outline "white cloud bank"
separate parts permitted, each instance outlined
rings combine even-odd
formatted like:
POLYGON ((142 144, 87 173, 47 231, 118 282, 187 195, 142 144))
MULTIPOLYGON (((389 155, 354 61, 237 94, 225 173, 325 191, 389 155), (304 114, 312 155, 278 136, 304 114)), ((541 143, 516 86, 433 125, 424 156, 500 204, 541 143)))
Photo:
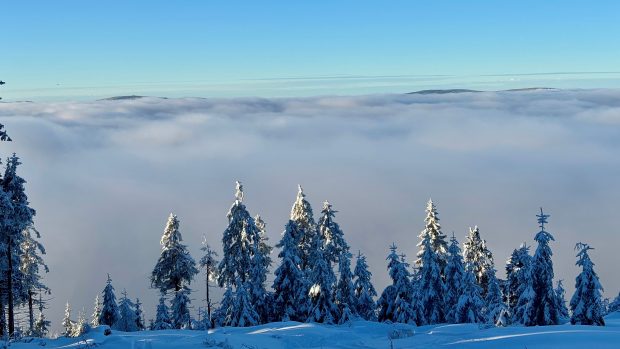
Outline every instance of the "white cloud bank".
MULTIPOLYGON (((72 301, 75 309, 90 308, 95 294, 104 286, 106 272, 110 272, 119 291, 126 287, 131 296, 138 296, 145 302, 147 315, 153 315, 156 292, 148 289, 150 272, 159 252, 159 238, 169 211, 179 214, 183 236, 197 259, 202 234, 206 234, 213 245, 218 246, 227 222, 224 216, 233 199, 235 179, 245 182, 246 202, 251 213, 264 215, 274 245, 286 221, 299 183, 304 186, 318 216, 322 200, 329 199, 339 211, 337 218, 353 248, 367 253, 378 289, 387 283, 384 260, 388 245, 395 241, 407 256, 414 259, 418 234, 423 225, 425 203, 431 195, 438 205, 445 232, 463 240, 468 226, 478 225, 494 253, 499 271, 510 252, 522 242, 533 243, 538 206, 543 206, 551 215, 549 228, 557 240, 552 245, 557 276, 572 286, 576 272, 573 247, 577 241, 587 242, 597 249, 592 254, 609 297, 620 289, 616 270, 620 240, 616 218, 620 200, 620 90, 585 90, 577 91, 539 91, 426 95, 383 95, 274 99, 160 99, 156 98, 70 103, 0 103, 0 119, 15 142, 0 144, 3 157, 14 151, 23 158, 22 175, 27 179, 31 202, 38 212, 36 222, 43 235, 51 271, 47 279, 55 294, 49 317, 58 323, 65 300, 72 301)), ((196 307, 202 300, 202 280, 194 285, 196 307)))

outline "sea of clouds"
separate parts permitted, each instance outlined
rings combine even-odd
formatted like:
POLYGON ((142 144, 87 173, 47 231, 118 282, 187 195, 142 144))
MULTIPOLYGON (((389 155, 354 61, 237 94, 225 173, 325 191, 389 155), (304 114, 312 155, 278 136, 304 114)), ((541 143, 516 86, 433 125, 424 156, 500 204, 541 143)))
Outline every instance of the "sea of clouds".
MULTIPOLYGON (((608 297, 615 296, 620 288, 617 272, 620 224, 617 219, 620 202, 620 90, 595 90, 550 90, 418 95, 327 96, 308 98, 163 99, 153 98, 47 103, 0 103, 0 119, 14 141, 0 144, 2 158, 15 151, 24 161, 20 172, 27 179, 30 202, 37 211, 36 225, 43 235, 50 272, 46 279, 53 292, 48 317, 58 326, 66 300, 90 314, 94 297, 105 285, 106 273, 110 273, 119 294, 125 287, 131 297, 141 297, 148 318, 153 316, 158 292, 149 288, 149 276, 160 251, 159 239, 170 211, 179 215, 184 240, 197 260, 203 233, 214 247, 221 248, 221 235, 227 224, 226 213, 234 198, 234 180, 241 180, 245 187, 245 202, 251 213, 264 216, 272 245, 278 242, 299 184, 303 186, 318 219, 323 200, 330 200, 354 253, 359 250, 366 254, 379 292, 388 282, 385 259, 392 241, 413 261, 427 201, 431 196, 438 207, 444 233, 456 236, 462 243, 470 226, 478 225, 494 255, 499 276, 511 251, 522 243, 531 244, 538 229, 535 216, 542 205, 550 216, 548 230, 556 237, 553 247, 556 279, 564 279, 570 296, 577 272, 573 247, 577 241, 589 242, 595 249, 591 254, 608 297)), ((192 283, 195 312, 203 303, 204 278, 192 283)))

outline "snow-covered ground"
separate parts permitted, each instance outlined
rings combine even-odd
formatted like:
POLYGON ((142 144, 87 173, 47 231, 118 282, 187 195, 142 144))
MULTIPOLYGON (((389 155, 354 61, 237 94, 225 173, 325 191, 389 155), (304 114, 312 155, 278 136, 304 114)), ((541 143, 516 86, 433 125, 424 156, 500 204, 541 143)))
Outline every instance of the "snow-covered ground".
POLYGON ((440 348, 482 348, 521 349, 550 348, 575 349, 590 348, 597 349, 620 348, 620 313, 614 313, 606 318, 607 326, 603 327, 563 325, 558 326, 536 327, 480 328, 476 325, 445 325, 417 327, 398 324, 388 324, 359 321, 349 325, 331 326, 290 322, 269 324, 247 328, 222 328, 208 332, 183 330, 151 331, 127 333, 115 331, 109 336, 104 336, 100 328, 93 330, 82 339, 70 338, 61 338, 54 340, 35 340, 29 343, 15 343, 12 348, 21 349, 37 348, 43 345, 47 348, 83 348, 90 347, 86 343, 109 349, 209 348, 271 349, 290 348, 440 348), (390 340, 390 335, 394 337, 403 337, 390 340))

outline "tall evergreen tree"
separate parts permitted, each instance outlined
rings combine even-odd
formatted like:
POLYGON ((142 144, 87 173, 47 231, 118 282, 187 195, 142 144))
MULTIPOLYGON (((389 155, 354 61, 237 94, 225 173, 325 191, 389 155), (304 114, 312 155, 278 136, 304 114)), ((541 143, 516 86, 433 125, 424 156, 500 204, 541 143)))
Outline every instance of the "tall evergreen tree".
POLYGON ((338 318, 337 322, 341 324, 348 322, 358 316, 357 309, 357 298, 355 295, 355 288, 353 282, 353 276, 350 265, 351 254, 349 252, 343 251, 338 259, 339 271, 339 276, 335 292, 335 301, 338 308, 338 318))
POLYGON ((463 276, 462 283, 463 290, 458 302, 456 310, 455 319, 457 323, 476 323, 483 322, 484 319, 483 314, 483 310, 484 302, 481 295, 482 290, 475 278, 475 270, 473 264, 467 264, 465 272, 463 276))
POLYGON ((206 328, 212 328, 214 324, 212 320, 212 310, 213 304, 211 300, 210 294, 211 282, 216 282, 218 277, 218 262, 216 258, 218 255, 210 246, 207 242, 206 237, 203 237, 203 240, 201 250, 204 254, 199 262, 200 267, 205 270, 205 282, 206 296, 205 300, 207 305, 207 312, 205 319, 206 328))
POLYGON ((425 252, 425 240, 429 240, 432 250, 437 256, 441 274, 443 275, 443 269, 446 265, 448 244, 446 240, 446 235, 441 232, 441 226, 439 222, 440 221, 436 206, 430 198, 426 208, 425 229, 419 234, 420 241, 417 246, 421 249, 420 250, 417 255, 416 265, 420 268, 423 264, 423 255, 425 252))
POLYGON ((453 233, 448 250, 447 263, 444 270, 445 280, 445 286, 446 286, 444 299, 445 305, 445 316, 448 323, 456 323, 456 309, 463 290, 462 282, 465 271, 460 246, 453 233))
POLYGON ((21 231, 23 236, 20 247, 20 272, 23 277, 21 281, 22 289, 26 292, 29 318, 29 331, 31 334, 34 330, 34 308, 36 301, 36 291, 50 293, 50 289, 42 283, 40 272, 42 270, 46 273, 50 271, 40 255, 45 254, 45 250, 42 244, 33 237, 31 233, 35 234, 36 238, 40 238, 39 232, 32 226, 21 231))
POLYGON ((317 322, 329 324, 333 324, 338 316, 338 307, 334 304, 332 291, 336 279, 332 269, 327 259, 324 254, 322 236, 316 236, 313 241, 314 245, 311 250, 312 252, 309 261, 313 267, 309 275, 309 281, 311 286, 309 291, 310 303, 310 309, 307 322, 317 322))
POLYGON ((299 256, 301 260, 300 268, 305 274, 309 274, 309 267, 310 269, 314 266, 309 266, 309 261, 311 257, 312 249, 314 244, 313 241, 317 233, 317 225, 314 220, 312 208, 310 204, 307 200, 302 187, 299 185, 296 199, 291 210, 290 220, 296 223, 297 227, 296 243, 300 251, 299 256))
POLYGON ((572 311, 571 324, 604 326, 605 322, 603 317, 605 313, 602 303, 601 294, 603 290, 599 280, 598 276, 594 270, 594 265, 589 256, 588 251, 593 249, 589 245, 582 243, 578 243, 575 248, 578 252, 576 265, 580 266, 583 269, 576 279, 575 292, 570 302, 570 306, 572 311))
POLYGON ((249 278, 249 273, 251 269, 251 260, 254 253, 253 248, 254 242, 259 239, 260 233, 253 219, 243 203, 244 194, 243 187, 238 180, 236 186, 235 200, 227 214, 228 221, 228 225, 222 236, 223 254, 218 269, 219 277, 218 281, 220 286, 228 284, 235 286, 237 279, 244 284, 249 278))
POLYGON ((68 336, 75 337, 79 337, 83 335, 89 331, 90 330, 90 326, 87 321, 84 309, 82 309, 82 310, 78 312, 78 319, 73 325, 71 334, 68 336))
POLYGON ((158 303, 156 314, 156 320, 152 323, 151 330, 164 330, 172 328, 172 322, 170 318, 170 312, 167 305, 166 305, 164 296, 162 295, 159 300, 159 305, 158 303))
POLYGON ((189 307, 190 301, 189 297, 190 289, 183 285, 183 288, 175 293, 171 306, 171 319, 172 327, 178 329, 186 328, 191 329, 191 321, 189 307))
POLYGON ((399 263, 395 264, 393 274, 394 274, 396 294, 396 298, 394 301, 394 321, 401 323, 420 324, 422 323, 421 314, 423 317, 423 314, 417 306, 419 304, 414 302, 415 296, 411 275, 408 269, 409 265, 406 261, 405 255, 401 254, 399 263))
MULTIPOLYGON (((245 283, 246 291, 249 295, 250 303, 254 308, 254 310, 258 316, 257 321, 259 323, 265 323, 269 321, 270 317, 270 305, 271 297, 265 287, 269 265, 264 261, 269 256, 265 256, 263 251, 260 246, 260 242, 258 239, 254 241, 253 246, 254 253, 251 262, 251 267, 248 282, 245 283)), ((250 323, 249 318, 247 323, 250 323)))
POLYGON ((109 274, 108 275, 106 285, 102 292, 103 298, 103 303, 99 319, 98 321, 100 325, 107 325, 113 327, 120 317, 118 306, 116 301, 116 297, 114 293, 114 288, 112 285, 112 281, 109 274))
POLYGON ((565 323, 570 319, 570 315, 566 303, 565 294, 565 290, 563 286, 563 281, 558 279, 557 285, 555 290, 556 298, 558 305, 559 312, 560 318, 561 323, 565 323))
POLYGON ((400 260, 397 251, 397 246, 393 243, 390 247, 390 252, 386 259, 388 263, 387 269, 392 280, 392 284, 386 287, 377 301, 378 321, 382 322, 389 321, 394 321, 394 317, 395 307, 394 303, 398 295, 398 290, 396 286, 398 281, 397 276, 399 275, 397 272, 398 264, 400 264, 400 260))
POLYGON ((548 243, 554 240, 553 236, 544 230, 544 224, 546 224, 549 216, 544 214, 541 207, 541 213, 537 216, 541 231, 534 237, 538 245, 532 261, 532 269, 533 287, 535 295, 534 302, 534 325, 555 325, 559 323, 559 311, 553 284, 554 271, 553 273, 552 252, 548 243))
POLYGON ((493 268, 487 270, 486 274, 487 276, 487 291, 484 302, 483 314, 488 324, 496 324, 504 310, 508 310, 503 300, 503 297, 499 282, 496 276, 496 270, 493 268))
POLYGON ((136 328, 138 331, 142 331, 146 329, 145 323, 144 320, 142 308, 142 304, 139 299, 140 298, 137 298, 135 304, 135 319, 136 328))
POLYGON ((303 272, 300 269, 301 262, 300 251, 297 244, 297 238, 301 233, 296 222, 290 219, 285 228, 281 241, 276 245, 280 250, 278 256, 281 260, 280 266, 275 270, 274 274, 275 278, 273 283, 274 295, 274 314, 275 320, 287 321, 294 320, 303 320, 303 313, 307 308, 307 295, 305 291, 307 287, 303 272))
POLYGON ((74 326, 74 322, 71 318, 71 307, 69 303, 67 301, 66 305, 63 319, 61 325, 63 329, 62 333, 61 335, 69 337, 70 336, 72 336, 74 326))
POLYGON ((334 210, 329 202, 325 201, 323 204, 323 208, 321 212, 321 216, 318 222, 318 232, 323 240, 324 244, 325 256, 330 263, 334 264, 338 262, 340 257, 343 253, 349 253, 349 247, 344 237, 344 234, 339 225, 334 221, 335 215, 338 211, 334 210))
POLYGON ((213 315, 214 321, 218 326, 233 326, 235 323, 234 313, 238 307, 236 303, 236 298, 233 292, 232 285, 228 284, 225 288, 225 292, 224 292, 220 306, 213 315))
POLYGON ((42 338, 46 336, 48 334, 51 323, 45 316, 43 312, 44 308, 42 302, 39 302, 39 310, 37 318, 35 322, 34 330, 33 335, 37 337, 42 338))
POLYGON ((477 282, 482 288, 482 295, 485 296, 488 288, 488 276, 487 274, 489 270, 494 268, 493 256, 487 247, 486 242, 480 235, 479 229, 477 226, 469 229, 469 233, 465 242, 463 251, 464 255, 464 262, 471 265, 477 282))
POLYGON ((444 283, 441 274, 441 267, 440 256, 432 247, 432 241, 430 233, 422 242, 422 254, 420 257, 421 261, 419 285, 419 292, 417 295, 422 303, 426 322, 430 324, 442 323, 445 319, 444 292, 444 283))
POLYGON ((512 322, 521 324, 527 326, 534 326, 536 323, 535 300, 536 295, 534 289, 534 282, 532 274, 533 272, 533 266, 529 264, 521 268, 523 277, 521 281, 522 283, 518 291, 519 297, 512 311, 512 322))
POLYGON ((248 291, 248 284, 238 281, 235 296, 232 319, 231 326, 240 327, 246 327, 258 325, 260 322, 260 315, 256 312, 255 307, 251 302, 251 297, 248 291))
POLYGON ((102 310, 102 304, 100 300, 99 296, 97 293, 95 300, 93 313, 91 319, 91 325, 92 327, 96 327, 100 325, 99 320, 101 316, 102 310))
POLYGON ((127 296, 126 290, 124 290, 121 298, 119 304, 119 312, 120 316, 119 320, 115 323, 114 328, 121 331, 126 332, 130 332, 137 331, 136 323, 136 319, 135 306, 127 296))
POLYGON ((356 311, 362 319, 369 321, 374 321, 377 319, 374 298, 378 295, 372 283, 371 279, 372 275, 368 268, 365 256, 358 252, 354 273, 354 294, 356 298, 356 311))
POLYGON ((530 280, 526 280, 528 277, 527 272, 531 265, 532 258, 529 253, 529 248, 524 242, 519 249, 513 250, 510 258, 507 262, 505 267, 506 273, 506 280, 504 294, 508 307, 513 314, 516 312, 517 304, 522 293, 525 289, 525 287, 530 280))

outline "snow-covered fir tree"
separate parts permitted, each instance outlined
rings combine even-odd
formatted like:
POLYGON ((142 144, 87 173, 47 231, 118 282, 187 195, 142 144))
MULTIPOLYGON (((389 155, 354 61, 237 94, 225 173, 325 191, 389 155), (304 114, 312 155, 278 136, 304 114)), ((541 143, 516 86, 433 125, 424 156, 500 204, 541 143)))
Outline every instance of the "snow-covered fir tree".
POLYGON ((447 254, 448 244, 446 240, 446 235, 442 233, 439 216, 436 206, 430 198, 426 208, 425 229, 419 234, 420 241, 417 245, 420 249, 417 255, 416 266, 421 267, 423 264, 423 255, 426 249, 424 241, 429 240, 433 252, 437 255, 440 271, 443 276, 443 269, 445 266, 447 258, 447 254))
POLYGON ((170 318, 170 313, 167 305, 166 305, 164 296, 162 295, 159 300, 159 305, 158 303, 156 314, 156 320, 152 323, 151 330, 164 330, 172 328, 172 322, 170 318))
POLYGON ((445 304, 445 314, 446 322, 451 323, 456 323, 456 308, 463 290, 462 282, 465 271, 460 246, 453 233, 448 250, 446 267, 444 268, 445 282, 445 294, 444 298, 445 304))
POLYGON ((504 289, 504 297, 510 312, 514 314, 521 294, 525 289, 527 283, 526 276, 531 264, 532 259, 529 253, 529 248, 524 242, 519 249, 514 249, 505 267, 506 273, 506 281, 504 289))
POLYGON ((572 324, 605 326, 605 322, 603 317, 605 312, 602 302, 602 293, 603 289, 599 280, 598 276, 594 270, 594 265, 589 256, 588 251, 593 249, 588 244, 578 243, 575 248, 578 252, 576 265, 583 269, 576 279, 575 292, 570 302, 570 306, 572 311, 572 315, 570 320, 572 324))
POLYGON ((213 317, 214 322, 219 326, 232 326, 234 321, 234 314, 237 307, 236 302, 236 298, 233 292, 232 285, 227 285, 218 309, 214 312, 213 317))
POLYGON ((176 215, 171 213, 167 221, 165 229, 160 241, 162 248, 160 256, 151 275, 151 286, 158 289, 164 294, 171 290, 176 292, 181 290, 185 284, 190 284, 194 276, 199 272, 196 268, 194 260, 189 253, 186 246, 182 242, 182 236, 179 230, 179 221, 176 215))
POLYGON ((97 294, 95 299, 93 312, 91 318, 91 325, 92 327, 96 327, 100 325, 99 320, 101 316, 102 310, 102 303, 101 303, 99 295, 97 294))
POLYGON ((26 294, 27 300, 29 320, 29 328, 28 332, 32 333, 34 330, 34 309, 36 302, 37 291, 49 294, 50 290, 47 286, 42 283, 42 279, 40 274, 41 270, 48 274, 49 270, 45 263, 41 255, 45 254, 45 250, 42 244, 35 239, 40 239, 40 233, 31 226, 22 231, 23 236, 20 247, 20 263, 19 268, 23 279, 20 281, 21 287, 26 294), (34 238, 31 233, 35 234, 34 238))
POLYGON ((566 292, 563 286, 563 280, 558 280, 556 288, 555 287, 556 300, 558 304, 559 313, 560 319, 560 323, 565 323, 569 321, 570 317, 565 296, 566 292))
POLYGON ((140 298, 137 298, 135 304, 135 319, 136 328, 138 331, 142 331, 146 329, 145 323, 144 321, 142 308, 142 304, 139 299, 140 298))
POLYGON ((109 274, 108 275, 106 285, 102 292, 103 298, 103 303, 101 311, 98 322, 101 325, 107 325, 113 327, 120 317, 113 286, 112 285, 112 280, 109 274))
POLYGON ((248 291, 248 283, 242 283, 238 280, 236 290, 232 318, 231 326, 240 327, 246 327, 258 325, 260 322, 260 315, 256 312, 255 307, 251 302, 251 297, 248 291))
POLYGON ((251 269, 251 260, 254 253, 253 248, 255 241, 259 239, 260 233, 253 219, 243 203, 244 194, 242 184, 237 180, 236 187, 235 200, 227 214, 228 224, 227 229, 223 232, 222 243, 222 248, 223 254, 218 269, 218 280, 220 287, 228 284, 236 286, 237 279, 244 284, 249 278, 249 273, 251 269))
POLYGON ((324 244, 325 256, 330 263, 334 264, 338 262, 341 255, 349 252, 349 247, 344 237, 344 234, 339 225, 334 221, 335 215, 338 211, 334 210, 329 202, 325 201, 323 204, 323 208, 321 212, 321 216, 318 222, 318 232, 323 240, 324 244))
POLYGON ((261 247, 261 243, 259 239, 256 239, 253 243, 253 255, 250 266, 249 279, 245 284, 246 290, 248 292, 250 300, 250 305, 254 307, 254 311, 258 316, 257 323, 265 323, 270 321, 272 296, 268 292, 265 287, 266 280, 270 265, 265 261, 268 257, 263 254, 267 251, 261 247))
POLYGON ((298 185, 298 191, 296 199, 291 209, 290 221, 291 220, 296 223, 297 227, 295 239, 297 245, 300 251, 299 256, 301 260, 300 268, 305 274, 309 274, 308 268, 312 268, 313 266, 309 264, 312 252, 314 238, 317 234, 317 225, 314 220, 313 211, 310 203, 306 200, 306 196, 301 185, 298 185))
POLYGON ((547 222, 548 215, 544 214, 541 207, 541 214, 537 215, 539 224, 541 231, 535 237, 535 241, 537 241, 538 245, 532 260, 532 267, 533 289, 535 294, 534 303, 534 315, 533 322, 525 325, 539 325, 539 326, 559 324, 559 318, 560 316, 555 291, 553 285, 553 276, 554 278, 553 264, 551 259, 552 253, 549 242, 554 240, 553 236, 544 229, 544 226, 547 222))
POLYGON ((212 316, 213 304, 210 293, 211 283, 217 281, 218 273, 218 267, 217 254, 210 246, 207 242, 206 237, 204 235, 201 250, 204 253, 199 262, 200 267, 204 269, 205 273, 205 283, 207 311, 205 315, 205 328, 212 328, 214 324, 212 320, 212 316))
POLYGON ((131 300, 127 297, 127 293, 125 289, 119 302, 119 313, 120 317, 118 321, 114 324, 114 328, 121 331, 126 332, 130 332, 137 331, 135 306, 131 300))
POLYGON ((441 323, 445 320, 444 291, 444 282, 442 277, 441 260, 439 255, 432 247, 431 235, 427 234, 422 242, 422 253, 420 256, 419 285, 418 293, 415 297, 419 298, 424 310, 425 322, 429 324, 441 323))
POLYGON ((484 320, 483 312, 484 302, 481 295, 482 290, 475 278, 475 270, 473 264, 466 264, 465 271, 462 281, 462 292, 457 305, 456 310, 455 319, 457 323, 476 323, 483 322, 484 320))
POLYGON ((617 312, 620 311, 620 291, 618 295, 610 303, 608 307, 608 311, 609 313, 613 312, 617 312))
POLYGON ((42 338, 46 336, 49 332, 49 328, 51 323, 49 320, 47 320, 42 310, 41 308, 35 321, 34 329, 33 334, 36 337, 42 338))
POLYGON ((494 267, 493 257, 486 245, 486 241, 480 237, 479 229, 476 225, 473 229, 469 227, 469 233, 465 242, 463 250, 464 259, 464 263, 471 265, 477 282, 482 288, 482 295, 485 296, 488 288, 488 271, 494 267))
POLYGON ((336 285, 335 296, 335 301, 338 308, 338 318, 337 322, 340 324, 349 322, 358 316, 357 311, 357 298, 355 295, 355 288, 353 282, 353 276, 350 264, 351 254, 345 250, 342 251, 338 260, 339 277, 336 285))
POLYGON ((78 312, 78 317, 77 322, 74 323, 71 334, 69 335, 72 337, 79 337, 85 334, 90 330, 90 326, 86 318, 85 312, 86 311, 82 310, 78 312))
POLYGON ((363 319, 369 321, 373 321, 377 320, 374 298, 378 295, 371 281, 372 274, 368 269, 368 265, 366 261, 366 257, 359 252, 358 253, 354 273, 354 294, 356 298, 356 313, 363 319))
POLYGON ((518 292, 519 297, 516 302, 513 309, 511 310, 512 316, 512 321, 510 322, 521 324, 527 326, 533 326, 536 324, 535 299, 536 295, 534 289, 534 282, 532 274, 533 272, 533 266, 529 263, 521 268, 522 277, 520 286, 518 292))
POLYGON ((386 259, 388 262, 387 269, 392 281, 391 285, 386 286, 378 300, 376 306, 378 314, 378 321, 382 322, 389 321, 394 321, 394 315, 395 307, 394 303, 398 295, 397 289, 396 287, 397 281, 396 277, 398 276, 397 267, 400 262, 400 259, 397 252, 397 247, 394 242, 390 247, 390 252, 386 259))
POLYGON ((276 245, 280 250, 278 256, 281 260, 280 265, 274 272, 275 279, 273 283, 274 297, 274 320, 286 321, 295 320, 304 320, 304 313, 308 307, 308 298, 305 290, 307 290, 307 284, 303 273, 300 269, 301 262, 300 251, 297 244, 297 237, 301 233, 296 222, 290 219, 286 226, 281 241, 276 245))
POLYGON ((415 302, 416 299, 409 269, 409 265, 406 261, 406 256, 401 254, 399 263, 395 264, 392 271, 393 277, 396 281, 394 285, 396 290, 396 298, 394 301, 394 321, 399 323, 422 324, 424 314, 418 302, 415 302))
POLYGON ((63 329, 62 333, 61 335, 69 337, 73 334, 74 322, 71 318, 71 307, 69 303, 67 301, 66 305, 63 319, 61 325, 63 329))
POLYGON ((191 320, 189 308, 190 300, 189 295, 191 290, 185 286, 180 290, 175 292, 174 297, 171 304, 171 319, 172 327, 178 329, 187 329, 191 328, 191 320))
POLYGON ((484 301, 484 305, 483 312, 486 322, 490 324, 496 324, 498 321, 501 314, 507 307, 503 300, 503 295, 501 290, 499 281, 496 276, 496 270, 493 268, 487 270, 486 274, 487 276, 487 292, 484 301))
POLYGON ((334 324, 338 316, 338 307, 334 304, 332 291, 336 280, 334 273, 330 265, 329 260, 325 257, 323 247, 323 241, 321 236, 316 236, 313 241, 314 245, 311 250, 312 254, 310 255, 309 262, 312 267, 309 276, 310 287, 308 295, 310 298, 310 310, 308 314, 307 322, 316 322, 330 324, 334 324))

